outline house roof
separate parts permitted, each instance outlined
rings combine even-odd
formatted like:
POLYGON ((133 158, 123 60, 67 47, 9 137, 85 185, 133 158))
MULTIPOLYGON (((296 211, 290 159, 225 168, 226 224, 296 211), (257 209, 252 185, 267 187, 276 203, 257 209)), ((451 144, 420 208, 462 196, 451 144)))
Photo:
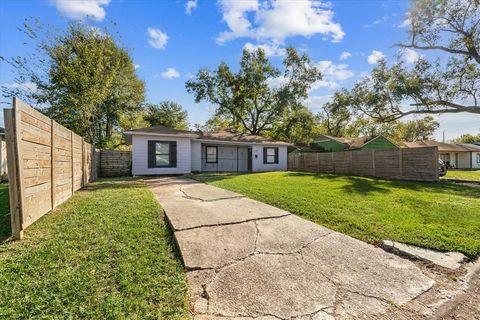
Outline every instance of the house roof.
POLYGON ((459 144, 463 147, 469 150, 469 151, 480 152, 480 145, 472 144, 459 144))
POLYGON ((467 152, 471 151, 466 147, 462 145, 459 145, 443 143, 431 140, 422 140, 424 141, 407 142, 403 142, 404 145, 409 148, 414 148, 423 147, 434 146, 438 147, 438 151, 441 152, 467 152))
POLYGON ((283 145, 287 146, 292 145, 289 143, 275 140, 264 137, 257 135, 251 135, 237 132, 228 130, 217 130, 219 131, 204 132, 200 132, 197 139, 200 140, 213 140, 235 142, 253 143, 262 144, 283 145))
MULTIPOLYGON (((349 149, 357 149, 361 148, 368 143, 380 137, 384 137, 386 139, 390 141, 388 138, 386 138, 382 135, 377 136, 371 139, 369 139, 366 137, 336 137, 327 135, 323 135, 318 138, 314 140, 317 142, 323 140, 322 138, 335 141, 344 145, 349 149)), ((392 144, 396 144, 394 143, 392 142, 392 144)))
POLYGON ((187 137, 199 140, 219 141, 236 142, 246 143, 265 144, 289 146, 292 144, 286 142, 274 140, 257 135, 250 135, 229 130, 222 130, 206 132, 197 131, 197 132, 175 129, 160 125, 147 128, 143 128, 125 131, 124 134, 127 142, 131 144, 131 136, 137 134, 149 135, 170 136, 187 137))

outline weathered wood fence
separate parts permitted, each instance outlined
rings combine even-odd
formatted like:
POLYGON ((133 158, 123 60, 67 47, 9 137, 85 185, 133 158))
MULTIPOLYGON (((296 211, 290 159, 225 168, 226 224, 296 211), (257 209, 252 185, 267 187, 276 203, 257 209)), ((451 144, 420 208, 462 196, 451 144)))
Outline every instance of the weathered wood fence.
POLYGON ((291 171, 323 172, 330 173, 378 177, 390 179, 412 180, 423 181, 438 181, 438 151, 437 147, 424 147, 420 148, 405 148, 394 150, 377 150, 355 151, 320 153, 289 153, 288 168, 291 171))
POLYGON ((131 172, 132 156, 131 151, 107 150, 101 150, 100 155, 100 175, 103 177, 115 177, 130 176, 131 172))
POLYGON ((97 178, 98 173, 99 153, 93 146, 85 142, 84 139, 26 104, 18 99, 13 98, 13 109, 4 109, 4 114, 7 148, 10 204, 12 235, 14 239, 21 239, 25 229, 45 214, 72 196, 74 192, 97 178))

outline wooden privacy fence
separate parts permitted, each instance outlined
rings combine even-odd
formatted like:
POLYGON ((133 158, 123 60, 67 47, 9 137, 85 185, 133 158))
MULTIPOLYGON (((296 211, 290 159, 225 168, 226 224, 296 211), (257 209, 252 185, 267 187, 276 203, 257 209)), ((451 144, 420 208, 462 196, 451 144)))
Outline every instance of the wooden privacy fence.
POLYGON ((420 148, 407 148, 392 150, 375 150, 322 153, 290 153, 288 157, 288 169, 291 171, 297 171, 320 172, 352 175, 380 177, 390 179, 395 179, 425 181, 438 181, 438 151, 437 147, 424 147, 420 148))
POLYGON ((100 175, 103 177, 114 177, 131 176, 131 168, 132 158, 131 151, 107 150, 100 150, 100 175))
POLYGON ((45 214, 72 196, 75 191, 97 178, 99 158, 98 153, 93 146, 85 142, 84 139, 26 104, 18 99, 13 98, 13 109, 5 109, 4 114, 7 148, 11 221, 13 238, 20 240, 25 229, 45 214))

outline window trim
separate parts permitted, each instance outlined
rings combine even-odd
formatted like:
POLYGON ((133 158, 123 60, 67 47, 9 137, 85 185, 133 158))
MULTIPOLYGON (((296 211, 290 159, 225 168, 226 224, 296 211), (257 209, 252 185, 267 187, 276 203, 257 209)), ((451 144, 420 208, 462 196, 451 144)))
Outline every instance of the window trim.
POLYGON ((214 164, 218 163, 218 146, 205 146, 205 163, 214 164), (209 161, 208 156, 208 149, 210 148, 215 148, 215 161, 209 161))
POLYGON ((479 163, 480 163, 480 153, 476 153, 476 162, 479 163))
POLYGON ((277 147, 263 147, 264 160, 263 158, 263 164, 278 164, 279 162, 279 148, 277 147), (269 149, 273 149, 274 151, 274 156, 273 154, 274 160, 273 162, 269 162, 268 159, 269 156, 271 157, 273 155, 269 155, 268 156, 268 151, 269 149))
MULTIPOLYGON (((150 140, 146 143, 148 144, 148 153, 147 155, 148 159, 148 168, 177 168, 177 141, 150 140), (169 151, 168 155, 169 159, 169 165, 158 165, 156 159, 157 154, 156 150, 156 146, 158 143, 167 144, 169 145, 169 151)), ((166 153, 164 154, 158 153, 161 155, 167 155, 166 153)))

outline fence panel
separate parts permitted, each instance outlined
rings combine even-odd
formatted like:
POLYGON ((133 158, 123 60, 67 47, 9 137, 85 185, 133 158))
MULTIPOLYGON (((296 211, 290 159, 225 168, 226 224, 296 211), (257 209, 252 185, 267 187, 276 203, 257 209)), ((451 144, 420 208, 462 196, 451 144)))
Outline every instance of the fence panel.
POLYGON ((103 177, 112 177, 131 176, 131 162, 132 156, 131 151, 105 150, 100 151, 100 175, 103 177))
POLYGON ((301 171, 346 174, 365 176, 371 176, 392 179, 414 180, 423 181, 438 181, 438 151, 437 147, 426 147, 422 148, 409 148, 394 150, 375 150, 353 151, 326 153, 290 153, 288 159, 288 167, 290 171, 301 171))
POLYGON ((20 239, 25 229, 45 214, 72 196, 73 192, 83 187, 85 183, 96 179, 96 169, 87 175, 85 171, 86 168, 96 168, 95 159, 95 149, 89 144, 84 142, 83 138, 57 123, 18 99, 14 98, 13 103, 13 109, 4 109, 5 118, 8 164, 9 168, 10 202, 12 225, 12 234, 15 239, 20 239), (85 157, 84 149, 89 149, 89 157, 85 157))

